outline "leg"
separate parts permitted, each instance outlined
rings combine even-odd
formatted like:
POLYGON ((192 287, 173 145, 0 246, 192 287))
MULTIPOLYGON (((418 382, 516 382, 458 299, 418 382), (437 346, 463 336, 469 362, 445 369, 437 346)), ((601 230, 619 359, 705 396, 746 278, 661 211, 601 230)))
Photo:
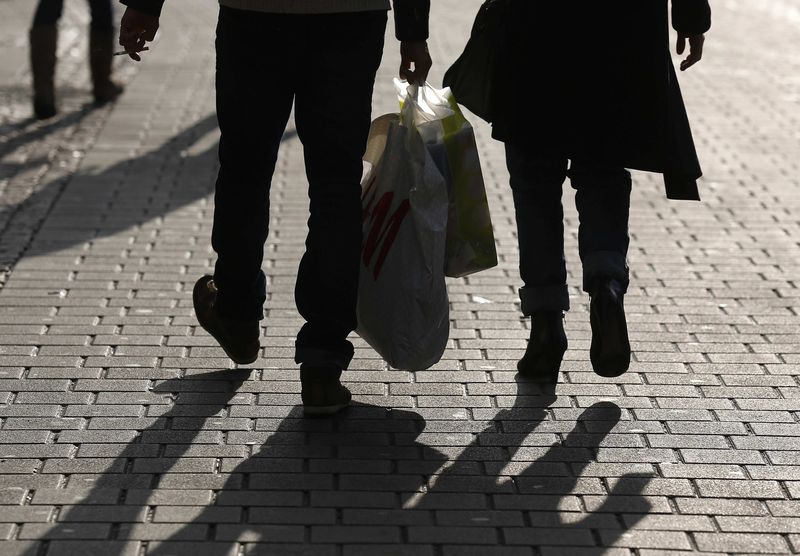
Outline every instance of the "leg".
POLYGON ((93 86, 93 95, 97 104, 103 104, 114 100, 122 93, 123 87, 111 80, 113 53, 116 38, 113 25, 113 12, 110 0, 89 0, 91 15, 89 52, 90 69, 93 86))
POLYGON ((371 103, 375 75, 382 57, 386 20, 386 11, 310 17, 305 37, 312 37, 304 48, 305 80, 297 93, 296 116, 298 134, 303 144, 309 185, 310 207, 309 231, 306 242, 306 251, 300 264, 295 293, 298 310, 306 321, 298 336, 296 347, 296 361, 311 366, 328 366, 345 369, 353 356, 353 347, 346 338, 356 327, 356 307, 361 239, 361 189, 362 161, 371 120, 371 103))
POLYGON ((264 244, 268 235, 269 191, 281 138, 290 114, 293 96, 289 83, 292 78, 292 61, 281 46, 285 34, 277 22, 280 18, 271 14, 259 14, 221 7, 217 32, 217 111, 221 135, 219 150, 220 169, 216 185, 212 245, 218 256, 213 279, 218 290, 217 309, 222 317, 241 320, 257 320, 263 318, 263 303, 265 299, 265 278, 261 268, 264 244))
POLYGON ((114 27, 113 22, 113 9, 111 0, 88 0, 91 16, 91 30, 113 31, 114 27))
POLYGON ((590 292, 593 280, 598 277, 610 277, 619 281, 625 292, 629 281, 626 260, 629 243, 628 227, 631 187, 631 174, 623 168, 606 167, 573 160, 569 173, 572 185, 576 190, 576 204, 580 218, 579 237, 579 250, 584 269, 583 290, 590 292))
POLYGON ((569 176, 576 191, 576 202, 580 218, 579 245, 584 271, 584 290, 591 295, 590 312, 590 322, 592 330, 592 340, 590 351, 592 366, 596 373, 605 377, 616 377, 625 372, 630 365, 631 351, 627 330, 623 299, 629 282, 626 258, 629 243, 628 226, 631 186, 630 174, 624 169, 573 161, 569 176))
POLYGON ((528 316, 539 310, 565 311, 569 309, 569 302, 563 242, 564 229, 561 199, 563 183, 566 177, 567 159, 542 158, 515 144, 506 144, 507 163, 515 208, 520 256, 520 273, 524 285, 520 290, 523 315, 528 316))
POLYGON ((53 26, 57 24, 62 14, 63 8, 63 0, 39 0, 34 16, 32 27, 49 26, 53 26))
POLYGON ((55 116, 57 112, 54 83, 54 79, 57 57, 57 23, 62 14, 63 6, 63 0, 40 0, 37 6, 29 36, 30 59, 33 91, 33 106, 35 117, 39 119, 46 119, 55 116))
POLYGON ((523 315, 531 317, 531 334, 525 354, 516 367, 521 375, 540 381, 551 383, 557 382, 560 365, 567 347, 567 340, 563 326, 563 312, 569 309, 563 241, 564 230, 561 198, 567 163, 566 159, 537 155, 519 145, 507 144, 506 151, 516 215, 520 256, 520 272, 524 285, 520 290, 523 315))

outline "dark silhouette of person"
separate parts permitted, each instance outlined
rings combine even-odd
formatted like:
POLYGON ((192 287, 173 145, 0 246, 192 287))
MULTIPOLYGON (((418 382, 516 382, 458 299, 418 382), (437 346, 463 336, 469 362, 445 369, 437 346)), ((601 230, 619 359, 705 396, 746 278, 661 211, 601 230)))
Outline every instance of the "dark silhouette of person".
MULTIPOLYGON (((353 347, 346 337, 356 328, 356 302, 361 234, 361 190, 362 160, 371 121, 371 102, 375 76, 382 57, 389 0, 306 0, 299 2, 280 0, 221 0, 217 32, 217 112, 221 133, 212 244, 217 256, 214 274, 201 277, 195 285, 193 299, 198 322, 214 337, 232 360, 240 364, 254 363, 260 351, 258 321, 263 317, 266 283, 261 267, 269 220, 269 190, 281 138, 294 104, 297 133, 303 144, 311 212, 305 252, 298 271, 295 296, 299 312, 306 322, 297 336, 295 359, 300 365, 303 404, 307 413, 332 414, 348 405, 352 397, 339 378, 353 357, 353 347)), ((397 37, 401 42, 401 76, 411 81, 424 81, 432 62, 427 50, 429 0, 394 0, 397 37)), ((155 38, 163 0, 122 0, 128 7, 121 21, 120 42, 132 59, 139 60, 147 42, 155 38)))
MULTIPOLYGON (((222 468, 227 478, 210 503, 166 539, 156 530, 140 527, 141 517, 118 521, 111 517, 115 541, 138 540, 148 541, 147 556, 169 556, 188 540, 200 538, 221 544, 241 542, 278 542, 264 534, 280 537, 280 526, 328 524, 332 529, 346 525, 409 526, 432 523, 422 514, 437 514, 440 527, 466 522, 473 530, 463 543, 498 543, 501 527, 507 543, 516 545, 598 547, 591 531, 603 529, 602 546, 609 547, 625 532, 614 516, 623 505, 629 527, 649 511, 650 505, 641 494, 650 477, 632 474, 618 478, 601 505, 578 521, 563 522, 563 502, 572 492, 609 432, 620 422, 621 410, 614 404, 602 401, 585 409, 563 441, 533 449, 533 455, 520 455, 524 443, 548 418, 548 408, 557 399, 551 390, 520 380, 514 406, 502 409, 473 435, 471 443, 451 457, 427 443, 426 422, 417 412, 357 404, 332 419, 303 419, 302 407, 293 408, 272 432, 264 432, 266 439, 253 454, 230 469, 222 468), (304 492, 302 506, 281 505, 281 494, 304 492), (351 514, 333 523, 321 514, 351 514), (591 434, 584 429, 586 421, 592 421, 591 434), (491 497, 493 510, 487 510, 486 497, 491 497), (239 520, 229 517, 239 508, 239 520), (231 510, 225 519, 219 515, 231 510)), ((152 391, 170 397, 175 404, 125 448, 94 485, 85 502, 93 505, 107 489, 121 489, 128 508, 156 506, 155 523, 169 521, 169 502, 153 502, 173 467, 179 465, 208 420, 226 416, 229 405, 250 372, 225 370, 165 380, 157 383, 152 391), (157 457, 144 457, 155 444, 159 446, 157 457)), ((82 521, 81 503, 60 514, 56 530, 73 528, 82 521)), ((423 543, 427 541, 388 537, 384 544, 423 543)), ((462 422, 452 420, 444 430, 458 430, 462 422)), ((142 512, 130 511, 123 515, 140 516, 142 512)))
MULTIPOLYGON (((667 0, 596 2, 564 0, 557 2, 507 2, 503 12, 508 28, 490 89, 490 115, 494 137, 504 142, 516 214, 520 259, 522 313, 531 318, 531 332, 527 350, 517 367, 523 375, 556 382, 567 341, 562 320, 569 303, 563 241, 562 184, 568 175, 575 191, 579 217, 579 251, 583 269, 583 289, 591 296, 590 315, 592 334, 590 356, 594 371, 603 377, 615 377, 627 371, 631 357, 623 301, 630 280, 627 262, 631 177, 626 168, 663 173, 669 199, 699 200, 696 180, 702 175, 669 49, 669 12, 667 0)), ((678 33, 677 52, 682 55, 688 41, 690 53, 680 66, 683 71, 701 60, 705 33, 711 25, 708 0, 672 0, 672 24, 678 33)))
MULTIPOLYGON (((64 0, 39 0, 29 34, 34 116, 38 119, 49 119, 58 113, 54 80, 57 58, 57 43, 58 33, 57 24, 62 14, 64 0)), ((89 61, 93 96, 96 104, 104 104, 113 100, 123 92, 123 87, 111 79, 114 40, 113 13, 111 0, 88 0, 91 16, 89 39, 89 61)))

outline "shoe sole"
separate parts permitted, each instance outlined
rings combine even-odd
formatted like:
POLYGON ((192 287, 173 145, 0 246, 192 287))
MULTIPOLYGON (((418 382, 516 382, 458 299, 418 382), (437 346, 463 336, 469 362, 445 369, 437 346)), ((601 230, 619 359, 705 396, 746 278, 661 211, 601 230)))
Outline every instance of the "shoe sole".
POLYGON ((304 415, 309 416, 327 416, 335 414, 349 407, 349 402, 346 404, 338 404, 326 406, 303 406, 304 415))
POLYGON ((252 358, 243 359, 235 356, 229 352, 215 332, 208 325, 208 324, 201 315, 202 311, 198 311, 198 287, 206 287, 207 281, 198 281, 193 290, 193 305, 196 317, 199 323, 204 330, 216 340, 220 347, 231 360, 240 365, 250 365, 258 359, 258 353, 252 358))

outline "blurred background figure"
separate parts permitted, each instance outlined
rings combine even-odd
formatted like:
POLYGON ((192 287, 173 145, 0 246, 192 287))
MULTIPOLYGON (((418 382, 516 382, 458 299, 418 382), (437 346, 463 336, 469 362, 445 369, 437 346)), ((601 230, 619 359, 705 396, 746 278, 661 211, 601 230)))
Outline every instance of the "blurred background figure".
MULTIPOLYGON (((57 57, 58 22, 62 14, 64 0, 39 0, 29 35, 31 67, 33 86, 33 108, 36 119, 46 119, 56 115, 57 110, 54 80, 57 57)), ((87 0, 91 13, 91 20, 89 38, 89 60, 94 100, 96 104, 103 104, 113 100, 122 93, 123 88, 111 79, 112 61, 115 35, 113 25, 113 9, 110 0, 87 0)))

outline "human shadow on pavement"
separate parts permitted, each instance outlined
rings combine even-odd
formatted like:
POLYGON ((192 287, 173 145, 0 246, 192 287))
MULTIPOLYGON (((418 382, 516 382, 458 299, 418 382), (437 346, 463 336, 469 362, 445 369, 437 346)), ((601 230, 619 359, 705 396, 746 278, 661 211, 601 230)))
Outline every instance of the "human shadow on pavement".
MULTIPOLYGON (((203 426, 209 419, 222 416, 238 393, 239 389, 252 373, 249 369, 227 369, 161 381, 150 391, 157 398, 160 393, 172 404, 169 410, 156 418, 154 423, 139 432, 135 440, 126 446, 97 480, 93 482, 89 494, 59 515, 58 521, 47 534, 47 538, 62 539, 81 538, 80 524, 86 521, 86 511, 90 512, 100 504, 134 509, 138 520, 152 494, 158 490, 164 474, 181 462, 181 458, 195 446, 195 442, 204 430, 203 426), (115 500, 108 500, 108 492, 121 491, 121 497, 115 500)), ((31 549, 24 552, 20 556, 39 556, 44 553, 41 546, 34 545, 31 549)), ((155 399, 150 408, 161 406, 155 399)), ((99 519, 95 518, 91 522, 97 523, 99 519)), ((71 483, 68 488, 77 487, 71 483)))
MULTIPOLYGON (((39 188, 19 204, 4 209, 14 213, 7 227, 11 229, 30 227, 33 221, 26 210, 29 206, 41 221, 29 244, 0 254, 0 265, 11 267, 19 254, 41 255, 83 244, 135 228, 159 217, 163 217, 213 193, 218 167, 217 153, 218 139, 215 135, 218 129, 216 115, 209 114, 164 142, 159 146, 136 157, 122 159, 100 170, 87 167, 66 178, 57 178, 39 188)), ((287 129, 281 141, 287 141, 297 136, 295 129, 287 129)))
MULTIPOLYGON (((4 124, 0 128, 0 160, 8 154, 30 143, 42 140, 52 133, 80 122, 96 108, 93 104, 87 102, 82 106, 47 120, 38 120, 32 116, 20 121, 4 124)), ((0 89, 0 98, 4 97, 5 90, 0 89)), ((28 89, 24 89, 27 94, 28 89)))
MULTIPOLYGON (((181 431, 180 445, 153 462, 136 456, 135 447, 154 440, 167 445, 172 431, 163 427, 181 412, 179 404, 166 413, 158 428, 146 431, 118 459, 162 469, 158 480, 153 480, 147 492, 137 491, 137 502, 156 510, 147 524, 137 519, 115 525, 116 539, 147 541, 146 556, 173 556, 192 553, 225 554, 244 545, 248 553, 302 554, 302 544, 370 544, 379 554, 404 554, 403 545, 513 545, 581 548, 581 554, 601 554, 651 509, 642 493, 650 477, 636 474, 623 475, 607 490, 602 479, 580 477, 622 415, 614 403, 599 402, 584 410, 562 442, 531 445, 525 441, 549 420, 548 407, 557 399, 553 392, 519 380, 515 406, 502 409, 479 429, 462 415, 453 420, 435 420, 431 429, 419 413, 360 404, 331 419, 303 419, 300 406, 292 409, 286 418, 268 417, 280 414, 265 405, 255 431, 242 432, 236 444, 264 441, 256 452, 244 459, 222 458, 219 475, 228 479, 214 494, 213 503, 187 511, 158 496, 159 481, 188 449, 192 435, 199 435, 203 424, 197 419, 195 429, 181 431), (605 501, 587 509, 578 504, 577 495, 587 493, 605 501), (586 433, 585 421, 592 421, 592 433, 586 433), (462 450, 462 438, 472 438, 462 450)), ((235 393, 232 370, 210 374, 228 385, 192 414, 216 417, 235 393)), ((207 383, 202 374, 185 379, 165 381, 158 391, 184 391, 192 380, 207 383)), ((98 480, 98 485, 120 483, 115 473, 98 480)), ((80 521, 80 511, 72 520, 69 511, 58 521, 80 521)))
MULTIPOLYGON (((167 140, 156 148, 135 157, 124 157, 120 152, 108 151, 116 162, 100 169, 87 167, 66 178, 59 177, 38 188, 17 205, 2 208, 12 214, 7 229, 38 228, 29 232, 34 236, 30 243, 0 254, 2 266, 12 266, 21 253, 40 255, 82 244, 140 226, 153 219, 161 217, 212 194, 218 169, 217 154, 218 139, 216 135, 217 122, 215 114, 209 114, 167 140)), ((72 123, 85 116, 85 110, 67 115, 42 127, 32 128, 29 135, 10 140, 11 143, 41 138, 55 127, 72 123)), ((296 130, 288 129, 282 138, 283 142, 296 137, 296 130)), ((98 153, 101 159, 106 155, 100 147, 98 153)), ((0 144, 0 153, 6 147, 0 144)))
MULTIPOLYGON (((93 147, 100 159, 109 156, 117 162, 101 169, 86 167, 69 176, 60 176, 37 188, 18 204, 2 208, 8 215, 3 232, 11 230, 0 253, 0 267, 12 268, 22 255, 42 255, 76 246, 140 226, 210 194, 216 177, 216 140, 198 148, 197 143, 217 128, 215 116, 209 115, 172 137, 157 148, 134 158, 127 158, 119 151, 104 152, 102 148, 93 147)), ((65 117, 80 117, 76 114, 65 117)))

